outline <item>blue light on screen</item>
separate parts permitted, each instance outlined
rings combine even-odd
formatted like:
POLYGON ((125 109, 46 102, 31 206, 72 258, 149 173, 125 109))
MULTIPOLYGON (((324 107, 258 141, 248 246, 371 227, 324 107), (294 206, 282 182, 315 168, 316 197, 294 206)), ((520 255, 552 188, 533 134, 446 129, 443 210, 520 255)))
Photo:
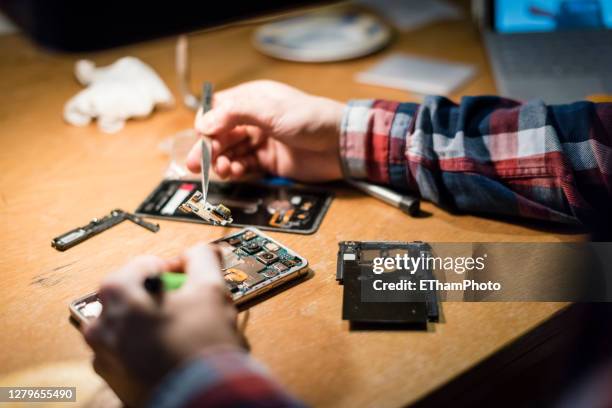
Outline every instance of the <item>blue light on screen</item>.
POLYGON ((495 0, 495 30, 501 33, 542 32, 588 29, 590 30, 612 28, 612 0, 495 0))

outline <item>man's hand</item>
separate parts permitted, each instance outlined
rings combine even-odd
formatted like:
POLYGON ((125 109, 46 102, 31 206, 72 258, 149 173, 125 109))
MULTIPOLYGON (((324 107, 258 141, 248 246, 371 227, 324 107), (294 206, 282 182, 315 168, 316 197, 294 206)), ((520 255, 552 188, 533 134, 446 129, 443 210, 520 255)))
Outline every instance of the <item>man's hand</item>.
MULTIPOLYGON (((207 113, 198 112, 194 127, 201 133, 212 138, 212 158, 214 171, 222 178, 239 178, 248 172, 261 171, 302 181, 325 181, 339 179, 342 175, 339 158, 339 134, 344 105, 334 100, 310 95, 278 82, 263 80, 246 83, 214 94, 213 108, 207 113)), ((187 167, 195 173, 200 172, 201 145, 197 142, 187 158, 187 167)))
POLYGON ((83 329, 84 337, 95 353, 93 365, 96 372, 103 377, 124 403, 129 406, 139 406, 145 402, 153 389, 167 373, 177 366, 195 356, 205 348, 216 347, 243 347, 244 342, 236 327, 236 311, 221 276, 218 255, 212 247, 199 244, 187 250, 180 258, 168 261, 152 256, 142 256, 135 259, 113 274, 103 284, 99 293, 104 306, 101 316, 83 329), (147 292, 143 286, 144 278, 165 271, 183 272, 188 274, 188 280, 179 290, 160 294, 159 298, 147 292))

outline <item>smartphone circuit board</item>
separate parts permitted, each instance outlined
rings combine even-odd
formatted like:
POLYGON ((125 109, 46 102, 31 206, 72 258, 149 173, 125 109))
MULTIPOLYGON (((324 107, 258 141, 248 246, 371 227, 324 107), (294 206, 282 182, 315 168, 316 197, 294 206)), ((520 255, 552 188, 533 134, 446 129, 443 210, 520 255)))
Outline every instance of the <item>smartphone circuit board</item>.
POLYGON ((290 250, 253 228, 249 228, 214 242, 220 247, 222 255, 222 269, 226 283, 236 303, 240 303, 257 294, 268 286, 285 280, 298 272, 305 272, 306 260, 297 255, 290 250))
MULTIPOLYGON (((235 233, 216 240, 212 243, 219 246, 222 256, 221 269, 227 287, 235 304, 241 304, 285 283, 307 273, 307 260, 281 244, 254 228, 246 228, 235 233)), ((86 322, 97 318, 103 309, 102 301, 95 292, 75 300, 71 303, 70 308, 74 318, 79 322, 86 322)))
POLYGON ((213 224, 214 225, 220 225, 224 226, 232 223, 233 219, 230 210, 222 204, 213 205, 207 202, 200 191, 196 191, 187 201, 179 206, 180 210, 185 213, 192 213, 197 215, 204 220, 213 224))

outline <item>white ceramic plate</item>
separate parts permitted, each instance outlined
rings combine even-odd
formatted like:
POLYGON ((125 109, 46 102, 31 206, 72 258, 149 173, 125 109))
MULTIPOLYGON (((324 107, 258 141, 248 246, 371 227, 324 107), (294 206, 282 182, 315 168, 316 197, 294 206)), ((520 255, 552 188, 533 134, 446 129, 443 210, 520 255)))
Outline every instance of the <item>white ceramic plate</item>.
POLYGON ((281 59, 304 62, 327 62, 345 60, 368 55, 384 47, 389 41, 391 37, 391 31, 389 27, 373 15, 359 12, 337 11, 311 13, 277 21, 261 26, 256 30, 253 40, 255 47, 264 54, 281 59))

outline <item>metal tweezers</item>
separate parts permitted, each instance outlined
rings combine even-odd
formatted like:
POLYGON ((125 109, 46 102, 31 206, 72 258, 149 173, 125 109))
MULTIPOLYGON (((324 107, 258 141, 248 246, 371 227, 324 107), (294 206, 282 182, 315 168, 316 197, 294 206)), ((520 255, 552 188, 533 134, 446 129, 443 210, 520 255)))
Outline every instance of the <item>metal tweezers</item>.
MULTIPOLYGON (((201 162, 202 194, 204 202, 207 202, 207 196, 208 190, 211 155, 209 147, 204 138, 202 138, 201 145, 202 154, 201 157, 201 162)), ((203 87, 201 108, 202 106, 202 114, 204 114, 211 110, 212 106, 212 97, 213 87, 210 82, 204 82, 203 87)))

